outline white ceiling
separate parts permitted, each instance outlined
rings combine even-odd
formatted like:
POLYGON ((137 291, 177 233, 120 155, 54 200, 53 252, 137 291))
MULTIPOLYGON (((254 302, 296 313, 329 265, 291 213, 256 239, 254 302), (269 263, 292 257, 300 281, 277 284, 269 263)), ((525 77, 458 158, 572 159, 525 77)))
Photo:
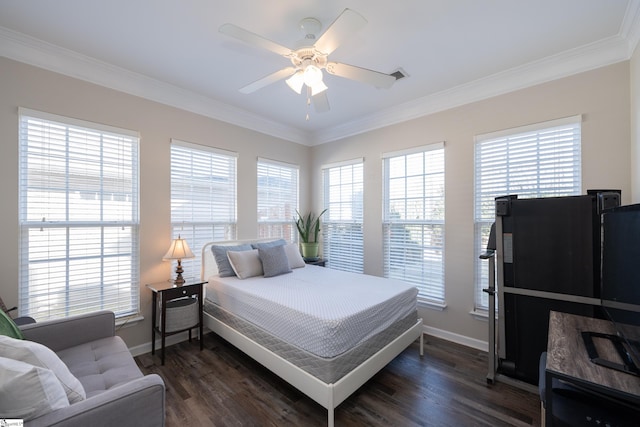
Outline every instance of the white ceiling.
POLYGON ((311 145, 330 141, 499 94, 628 59, 640 38, 640 0, 399 0, 394 2, 367 0, 179 0, 28 0, 0 0, 0 55, 300 143, 311 145), (396 82, 390 90, 380 89, 324 73, 331 110, 321 114, 310 111, 310 119, 306 121, 306 97, 293 93, 282 80, 247 96, 237 89, 290 64, 286 58, 234 40, 217 31, 221 24, 232 23, 292 49, 304 35, 297 27, 301 18, 314 17, 321 21, 324 31, 346 7, 358 11, 369 23, 330 55, 331 60, 389 73, 401 68, 409 77, 396 82))

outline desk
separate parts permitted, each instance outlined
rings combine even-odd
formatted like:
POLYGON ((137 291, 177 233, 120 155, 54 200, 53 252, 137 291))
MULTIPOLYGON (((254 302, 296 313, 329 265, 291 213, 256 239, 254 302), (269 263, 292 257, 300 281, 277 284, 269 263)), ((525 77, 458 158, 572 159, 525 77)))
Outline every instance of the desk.
POLYGON ((155 354, 155 335, 157 331, 161 336, 161 364, 164 365, 165 355, 165 337, 171 335, 189 330, 189 340, 191 340, 191 329, 198 327, 199 331, 200 350, 203 350, 203 286, 207 281, 188 282, 180 286, 175 285, 172 280, 145 285, 152 291, 152 354, 155 354), (167 314, 167 302, 178 298, 197 298, 198 310, 198 322, 191 324, 184 328, 167 332, 166 324, 167 314), (157 325, 157 319, 158 297, 160 298, 161 318, 161 325, 157 325))
MULTIPOLYGON (((551 311, 550 315, 547 351, 546 380, 546 426, 553 426, 552 393, 554 388, 550 386, 554 377, 581 387, 586 391, 610 397, 640 408, 640 377, 635 376, 594 364, 590 361, 581 335, 582 331, 598 332, 609 334, 615 333, 610 321, 551 311)), ((616 360, 620 358, 611 344, 603 342, 598 349, 601 355, 608 360, 616 360)))

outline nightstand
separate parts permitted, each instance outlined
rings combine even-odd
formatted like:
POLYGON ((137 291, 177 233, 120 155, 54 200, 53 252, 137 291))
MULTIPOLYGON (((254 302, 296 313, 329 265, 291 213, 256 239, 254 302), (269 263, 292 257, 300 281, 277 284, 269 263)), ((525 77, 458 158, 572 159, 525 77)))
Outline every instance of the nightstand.
POLYGON ((161 362, 164 366, 165 356, 165 337, 185 331, 189 331, 189 341, 191 341, 193 328, 199 328, 200 351, 203 349, 203 286, 207 281, 188 281, 180 286, 175 285, 172 280, 145 285, 152 291, 152 354, 155 354, 155 336, 158 332, 161 336, 161 362), (156 311, 160 305, 160 314, 156 311))
POLYGON ((313 265, 322 266, 320 267, 325 267, 326 265, 327 260, 322 258, 318 258, 320 259, 310 260, 304 260, 306 264, 313 265))

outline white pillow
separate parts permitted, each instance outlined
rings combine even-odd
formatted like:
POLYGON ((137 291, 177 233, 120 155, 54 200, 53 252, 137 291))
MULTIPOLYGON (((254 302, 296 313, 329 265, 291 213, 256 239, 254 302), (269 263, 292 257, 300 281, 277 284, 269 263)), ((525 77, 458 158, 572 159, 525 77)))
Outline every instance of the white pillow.
POLYGON ((289 266, 291 269, 305 267, 306 264, 301 254, 297 243, 291 243, 286 245, 285 245, 284 249, 289 262, 289 266))
POLYGON ((227 256, 233 270, 238 277, 238 278, 243 279, 251 277, 263 275, 263 266, 258 254, 258 249, 243 251, 228 251, 227 256))
POLYGON ((31 365, 21 361, 0 357, 0 413, 3 418, 30 420, 42 416, 49 412, 70 406, 68 398, 61 384, 51 370, 31 365))
POLYGON ((49 369, 55 374, 65 391, 68 398, 69 403, 75 403, 86 399, 86 393, 80 381, 70 372, 68 368, 53 351, 45 346, 38 343, 26 340, 19 340, 6 336, 0 335, 0 357, 5 357, 11 359, 17 360, 42 368, 49 369))

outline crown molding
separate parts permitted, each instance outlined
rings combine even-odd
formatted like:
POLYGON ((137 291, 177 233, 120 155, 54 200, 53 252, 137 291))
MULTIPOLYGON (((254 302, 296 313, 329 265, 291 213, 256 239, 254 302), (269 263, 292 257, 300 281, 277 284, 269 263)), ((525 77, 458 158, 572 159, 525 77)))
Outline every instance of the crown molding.
POLYGON ((0 26, 0 55, 21 62, 88 82, 171 106, 275 137, 309 146, 309 136, 306 132, 269 120, 245 110, 228 105, 201 95, 101 61, 0 26))
POLYGON ((627 40, 619 35, 607 39, 504 71, 443 91, 425 96, 347 123, 315 133, 312 137, 312 144, 316 145, 334 141, 366 132, 415 119, 424 116, 533 86, 619 62, 628 60, 633 52, 627 40))
POLYGON ((272 121, 260 116, 201 95, 89 57, 0 26, 0 55, 24 63, 208 117, 285 140, 309 146, 335 141, 460 106, 627 60, 631 57, 640 39, 640 0, 631 0, 629 4, 618 35, 609 38, 482 78, 447 90, 425 96, 334 127, 327 128, 317 132, 308 132, 272 121))
POLYGON ((621 27, 619 35, 624 39, 627 40, 628 46, 628 57, 630 58, 633 54, 640 40, 640 0, 633 0, 629 2, 621 27))

